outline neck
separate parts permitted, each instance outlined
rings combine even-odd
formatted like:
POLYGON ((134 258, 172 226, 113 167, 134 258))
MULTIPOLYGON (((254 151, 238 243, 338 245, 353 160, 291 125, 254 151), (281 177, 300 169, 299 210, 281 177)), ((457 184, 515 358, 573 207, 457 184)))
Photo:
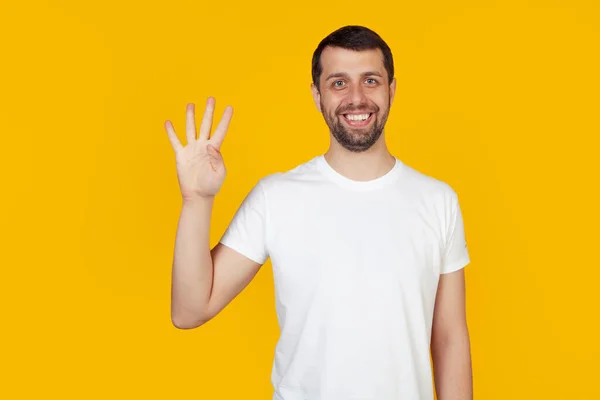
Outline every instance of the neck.
POLYGON ((396 162, 395 158, 388 150, 385 144, 383 134, 378 141, 371 148, 366 151, 358 153, 352 152, 344 148, 332 137, 330 147, 324 156, 329 165, 339 173, 350 179, 358 181, 367 181, 376 179, 386 174, 392 169, 396 162))

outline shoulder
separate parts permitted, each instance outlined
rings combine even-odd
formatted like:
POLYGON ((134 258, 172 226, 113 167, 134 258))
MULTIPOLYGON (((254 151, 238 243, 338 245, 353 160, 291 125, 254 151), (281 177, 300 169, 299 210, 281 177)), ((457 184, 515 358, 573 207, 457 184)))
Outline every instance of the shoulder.
POLYGON ((258 181, 257 186, 260 186, 264 193, 274 193, 284 191, 288 191, 295 187, 302 187, 309 183, 319 182, 323 180, 323 176, 319 173, 318 166, 318 155, 293 167, 286 170, 271 173, 263 177, 258 181))
POLYGON ((404 178, 400 180, 404 186, 402 188, 402 195, 406 195, 411 198, 411 203, 415 208, 419 210, 419 215, 428 217, 433 225, 438 227, 441 233, 441 237, 445 240, 458 222, 462 223, 462 215, 460 206, 458 193, 451 184, 441 179, 424 173, 414 168, 404 165, 404 178))
POLYGON ((451 184, 443 180, 432 175, 427 174, 407 164, 403 164, 402 179, 398 180, 404 193, 409 193, 416 201, 430 205, 441 211, 450 211, 455 208, 458 202, 458 193, 451 184))
POLYGON ((441 179, 425 173, 411 166, 404 164, 403 167, 404 181, 408 184, 413 186, 419 190, 428 193, 440 193, 448 195, 452 194, 456 195, 456 192, 452 186, 447 182, 441 179))

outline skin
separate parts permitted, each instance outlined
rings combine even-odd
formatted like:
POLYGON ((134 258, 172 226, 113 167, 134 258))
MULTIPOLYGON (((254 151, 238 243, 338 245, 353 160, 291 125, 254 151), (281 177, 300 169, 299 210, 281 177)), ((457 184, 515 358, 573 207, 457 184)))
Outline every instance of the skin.
MULTIPOLYGON (((220 148, 232 117, 233 108, 227 107, 215 131, 211 134, 215 100, 211 97, 207 101, 198 137, 196 130, 193 103, 187 106, 186 130, 187 146, 181 144, 170 121, 166 121, 165 126, 176 157, 177 174, 182 195, 182 208, 177 229, 172 274, 171 320, 174 326, 181 329, 196 328, 211 320, 248 285, 262 266, 220 243, 209 249, 210 223, 214 199, 224 181, 226 170, 220 148)), ((353 51, 328 47, 323 51, 321 59, 323 71, 319 81, 320 89, 311 84, 314 102, 330 130, 330 146, 324 157, 332 168, 349 178, 360 181, 372 180, 385 174, 394 166, 395 160, 386 147, 384 127, 395 95, 396 80, 389 82, 380 50, 353 51), (349 126, 343 119, 343 113, 360 113, 373 112, 374 116, 367 126, 358 128, 349 126)), ((471 363, 469 337, 466 321, 464 271, 461 270, 440 276, 434 312, 431 345, 435 383, 438 400, 472 400, 471 363)))
POLYGON ((396 80, 389 82, 387 72, 383 64, 383 55, 379 49, 356 52, 351 50, 333 47, 326 47, 321 54, 322 73, 319 82, 320 91, 313 83, 311 87, 314 102, 319 112, 323 114, 326 123, 330 130, 330 146, 324 157, 333 168, 350 179, 361 181, 371 180, 383 175, 394 166, 395 160, 386 147, 384 127, 395 94, 396 80), (346 123, 342 114, 347 113, 359 114, 365 112, 375 112, 372 120, 366 127, 354 128, 346 123))
POLYGON ((434 379, 438 400, 473 400, 472 367, 471 363, 470 340, 466 317, 465 300, 465 283, 464 268, 454 272, 441 275, 439 281, 433 319, 431 349, 434 373, 434 379))
POLYGON ((332 135, 342 147, 349 151, 358 153, 368 150, 379 138, 386 123, 395 89, 395 78, 391 84, 388 81, 388 74, 379 58, 383 56, 379 50, 369 50, 357 52, 341 48, 328 47, 322 52, 321 63, 323 70, 319 83, 320 91, 313 83, 311 87, 315 103, 323 115, 332 135), (359 114, 361 113, 374 113, 371 123, 364 127, 353 127, 342 117, 346 114, 359 114))

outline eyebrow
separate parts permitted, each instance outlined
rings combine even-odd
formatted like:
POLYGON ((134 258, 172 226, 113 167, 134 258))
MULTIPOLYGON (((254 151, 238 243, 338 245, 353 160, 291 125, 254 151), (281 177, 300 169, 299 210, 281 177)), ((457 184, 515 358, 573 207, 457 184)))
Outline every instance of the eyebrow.
MULTIPOLYGON (((340 77, 344 78, 348 78, 350 76, 346 73, 340 72, 336 73, 333 73, 327 76, 325 80, 327 81, 328 80, 332 78, 340 78, 340 77)), ((379 72, 375 71, 367 71, 360 75, 365 76, 375 76, 382 77, 382 76, 379 72)))

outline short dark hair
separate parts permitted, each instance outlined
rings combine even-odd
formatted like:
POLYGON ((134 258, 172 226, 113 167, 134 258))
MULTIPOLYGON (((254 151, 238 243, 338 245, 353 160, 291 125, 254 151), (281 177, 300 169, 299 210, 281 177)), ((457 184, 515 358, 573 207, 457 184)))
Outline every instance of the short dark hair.
POLYGON ((349 25, 340 28, 330 34, 321 41, 313 54, 312 63, 312 78, 315 85, 319 90, 319 82, 322 71, 322 66, 320 60, 322 52, 327 46, 336 47, 357 51, 375 49, 379 48, 383 54, 383 63, 388 75, 389 84, 394 76, 394 67, 392 53, 386 42, 375 32, 370 29, 363 26, 349 25))

